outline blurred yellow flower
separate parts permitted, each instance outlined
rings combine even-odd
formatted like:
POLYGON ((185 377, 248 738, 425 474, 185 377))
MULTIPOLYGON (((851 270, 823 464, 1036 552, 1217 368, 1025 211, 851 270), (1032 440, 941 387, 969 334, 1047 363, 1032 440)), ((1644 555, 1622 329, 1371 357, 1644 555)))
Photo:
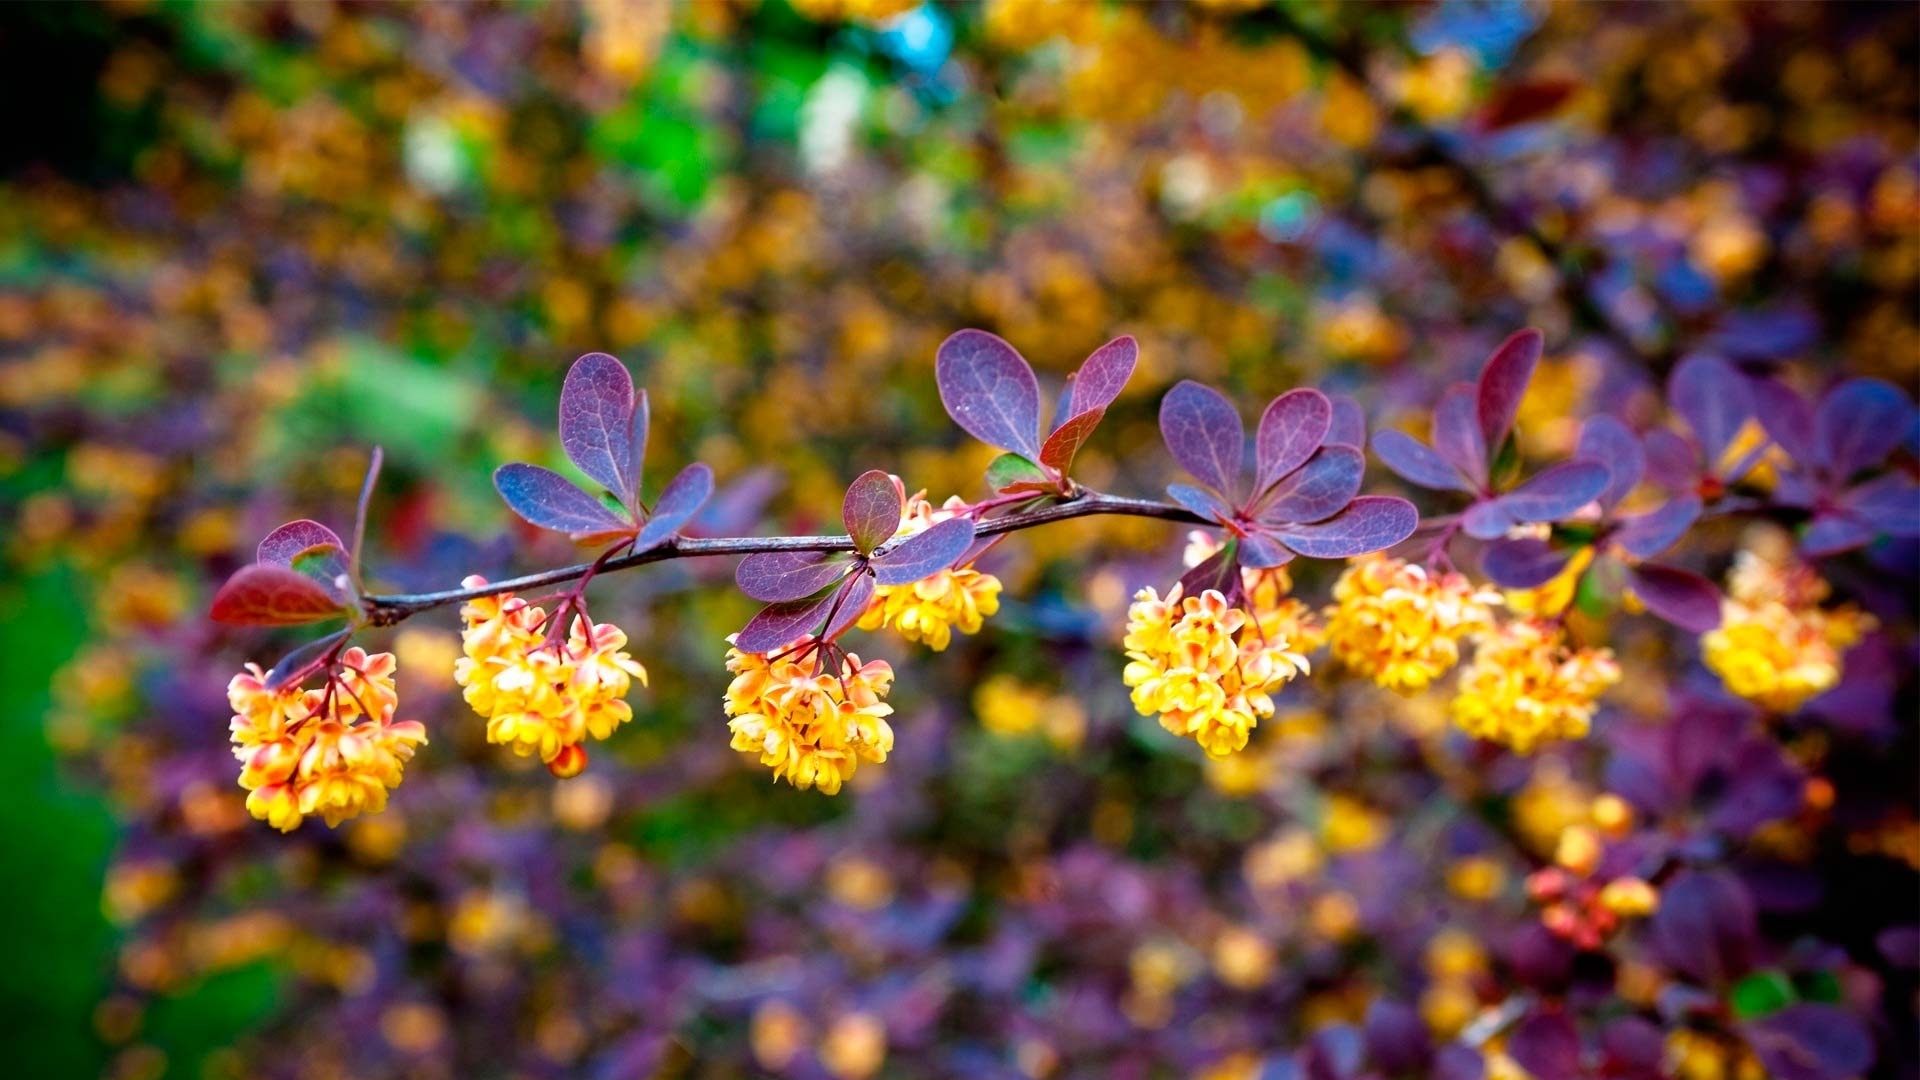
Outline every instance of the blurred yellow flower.
POLYGON ((1420 691, 1459 662, 1461 638, 1490 629, 1496 593, 1476 589, 1459 573, 1430 573, 1426 568, 1383 556, 1368 556, 1349 565, 1334 585, 1335 604, 1328 610, 1327 632, 1334 658, 1384 687, 1405 695, 1420 691))
POLYGON ((1840 681, 1843 653, 1873 627, 1874 619, 1850 606, 1828 609, 1819 607, 1829 588, 1811 567, 1792 562, 1790 558, 1770 559, 1756 548, 1740 551, 1728 579, 1728 595, 1722 602, 1722 625, 1702 637, 1703 660, 1732 692, 1777 713, 1790 713, 1840 681))
POLYGON ((1549 742, 1586 736, 1601 693, 1620 680, 1620 670, 1609 649, 1569 648, 1561 629, 1536 621, 1507 622, 1480 640, 1473 660, 1463 671, 1451 711, 1455 724, 1470 735, 1503 744, 1520 753, 1529 753, 1549 742))

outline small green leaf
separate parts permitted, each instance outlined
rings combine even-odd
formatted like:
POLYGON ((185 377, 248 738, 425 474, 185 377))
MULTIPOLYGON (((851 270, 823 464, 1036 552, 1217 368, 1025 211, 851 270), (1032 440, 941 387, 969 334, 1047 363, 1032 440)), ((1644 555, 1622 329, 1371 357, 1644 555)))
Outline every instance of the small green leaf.
POLYGON ((1797 996, 1791 983, 1785 975, 1778 971, 1762 971, 1750 975, 1735 985, 1730 995, 1729 1002, 1735 1016, 1743 1021, 1769 1015, 1793 1003, 1797 996))
POLYGON ((1027 483, 1050 484, 1050 477, 1038 464, 1019 454, 1008 452, 998 456, 989 464, 986 475, 989 486, 997 492, 1006 490, 1016 484, 1027 483))

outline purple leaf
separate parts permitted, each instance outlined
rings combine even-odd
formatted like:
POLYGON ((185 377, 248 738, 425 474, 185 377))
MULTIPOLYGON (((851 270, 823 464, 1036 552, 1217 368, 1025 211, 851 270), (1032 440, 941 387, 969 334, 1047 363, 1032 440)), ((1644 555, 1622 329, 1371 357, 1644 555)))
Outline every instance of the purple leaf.
POLYGON ((495 487, 511 510, 535 526, 565 533, 577 538, 631 532, 634 526, 618 517, 602 502, 552 470, 524 463, 512 463, 500 467, 494 474, 495 487))
POLYGON ((857 551, 863 554, 870 552, 895 534, 900 529, 902 513, 902 496, 899 486, 888 473, 875 469, 862 474, 848 488, 843 501, 843 522, 857 551))
POLYGON ((234 625, 296 625, 341 616, 347 611, 338 598, 315 581, 287 567, 268 563, 254 563, 239 569, 216 592, 211 605, 210 616, 214 621, 234 625))
POLYGON ((1654 563, 1645 563, 1629 569, 1628 580, 1633 590, 1650 612, 1680 628, 1696 634, 1711 631, 1720 625, 1722 597, 1718 589, 1704 577, 1686 570, 1654 563))
POLYGON ((1328 395, 1333 407, 1332 420, 1324 442, 1328 444, 1341 444, 1364 448, 1367 443, 1367 433, 1364 412, 1356 401, 1344 395, 1328 395))
POLYGON ((344 549, 345 545, 339 536, 325 526, 308 519, 299 519, 281 525, 268 534, 257 546, 257 562, 289 565, 294 556, 313 547, 330 544, 344 549))
POLYGON ((1242 589, 1238 545, 1229 544, 1223 547, 1184 574, 1179 580, 1181 596, 1198 596, 1208 590, 1218 591, 1230 599, 1237 597, 1242 589))
POLYGON ((1511 431, 1519 408, 1542 352, 1544 338, 1538 330, 1528 329, 1513 334, 1492 355, 1481 372, 1476 397, 1478 426, 1487 447, 1498 449, 1511 431))
POLYGON ((1318 448, 1306 463, 1285 477, 1262 499, 1257 515, 1260 520, 1269 523, 1308 523, 1326 519, 1350 503, 1360 491, 1365 466, 1364 455, 1352 446, 1335 445, 1318 448))
POLYGON ((1370 1004, 1365 1017, 1363 1032, 1370 1062, 1384 1072, 1397 1075, 1424 1071, 1432 1057, 1432 1046, 1427 1027, 1417 1011, 1403 1003, 1381 998, 1370 1004))
POLYGON ((1618 418, 1608 415, 1591 417, 1583 426, 1576 451, 1578 457, 1600 463, 1608 472, 1610 479, 1596 498, 1602 508, 1610 511, 1638 485, 1646 472, 1646 460, 1640 439, 1618 418))
POLYGON ((1487 548, 1482 558, 1482 570, 1496 584, 1506 588, 1529 589, 1538 587, 1553 579, 1567 564, 1571 553, 1551 546, 1546 540, 1533 537, 1494 540, 1487 548))
POLYGON ((1557 464, 1538 473, 1498 500, 1505 512, 1520 522, 1556 521, 1570 515, 1592 501, 1608 484, 1610 478, 1607 468, 1597 462, 1576 460, 1557 464))
POLYGON ((1446 1044, 1436 1049, 1431 1076, 1435 1080, 1485 1080, 1486 1072, 1485 1063, 1479 1052, 1472 1048, 1456 1044, 1446 1044))
POLYGON ((1897 473, 1890 473, 1852 488, 1841 496, 1840 503, 1852 515, 1881 532, 1904 537, 1920 535, 1920 486, 1907 476, 1897 473))
POLYGON ((1904 393, 1884 380, 1860 377, 1843 382, 1824 397, 1815 418, 1815 438, 1817 455, 1835 481, 1842 481, 1865 468, 1879 464, 1903 441, 1913 422, 1913 410, 1904 393))
POLYGON ((1476 413, 1476 391, 1470 384, 1458 384, 1444 393, 1434 410, 1432 426, 1432 446, 1440 457, 1449 463, 1477 488, 1484 488, 1487 481, 1487 447, 1476 413))
POLYGON ((972 546, 975 530, 974 522, 965 518, 952 518, 934 524, 927 529, 904 539, 892 547, 874 556, 872 563, 877 583, 883 585, 901 585, 920 580, 951 567, 972 546))
POLYGON ((1104 407, 1077 413, 1070 417, 1045 438, 1040 450, 1040 462, 1064 475, 1068 470, 1077 452, 1104 417, 1104 407))
POLYGON ((1063 394, 1055 420, 1056 430, 1070 417, 1103 410, 1118 397, 1134 371, 1138 356, 1138 344, 1129 334, 1110 341, 1094 351, 1074 374, 1069 376, 1068 386, 1063 394))
POLYGON ((789 602, 809 597, 843 577, 851 567, 851 561, 843 555, 814 552, 764 552, 747 555, 736 568, 735 581, 740 590, 753 599, 773 603, 789 602))
POLYGON ((1761 378, 1748 381, 1756 414, 1768 436, 1796 461, 1809 461, 1813 455, 1815 422, 1812 410, 1804 399, 1778 379, 1761 378))
POLYGON ((1782 1080, 1837 1080, 1864 1075, 1875 1064, 1876 1054, 1872 1035, 1857 1015, 1836 1005, 1804 1002, 1789 1006, 1746 1027, 1747 1040, 1769 1076, 1782 1080))
POLYGON ((828 607, 828 621, 821 633, 823 639, 832 640, 859 619, 871 602, 875 591, 875 580, 873 575, 868 573, 856 573, 845 582, 834 595, 834 603, 828 607))
POLYGON ((1727 361, 1715 355, 1693 354, 1682 360, 1669 377, 1667 391, 1670 405, 1688 424, 1710 467, 1715 466, 1752 411, 1747 380, 1727 361))
POLYGON ((352 633, 351 626, 306 643, 285 655, 267 673, 264 682, 268 690, 275 690, 301 682, 317 671, 320 660, 352 633))
POLYGON ((1851 515, 1824 511, 1806 525, 1800 537, 1799 546, 1802 554, 1811 557, 1827 557, 1867 545, 1876 538, 1876 530, 1851 515))
POLYGON ((1167 486, 1166 491, 1175 502, 1200 517, 1210 520, 1225 522, 1233 520, 1236 515, 1231 505, 1210 491, 1190 484, 1174 483, 1167 486))
POLYGON ((1661 902, 1649 925, 1653 945, 1668 965, 1697 982, 1711 986, 1721 985, 1745 973, 1757 931, 1754 904, 1745 886, 1727 870, 1682 870, 1662 891, 1661 902))
POLYGON ((1425 444, 1398 430, 1388 429, 1375 434, 1372 441, 1372 450, 1390 470, 1409 482, 1428 489, 1470 492, 1474 488, 1462 476, 1458 470, 1425 444))
POLYGON ((1318 390, 1302 388, 1290 391, 1275 398, 1262 415, 1256 434, 1257 491, 1263 491, 1301 467, 1326 439, 1332 420, 1332 402, 1318 390))
POLYGON ((1623 1016, 1607 1023, 1600 1033, 1601 1046, 1610 1067, 1621 1075, 1637 1080, 1656 1080, 1663 1075, 1662 1067, 1665 1056, 1665 1035, 1657 1025, 1639 1016, 1623 1016))
POLYGON ((1506 510, 1500 499, 1496 498, 1477 502, 1462 513, 1462 531, 1472 538, 1486 540, 1502 537, 1519 523, 1506 510))
POLYGON ((682 469, 660 494, 636 541, 635 551, 647 550, 665 541, 697 514, 714 492, 714 479, 711 467, 696 461, 682 469))
POLYGON ((1611 538, 1634 557, 1644 559, 1653 557, 1668 549, 1679 540, 1697 519, 1702 511, 1702 502, 1697 496, 1685 495, 1671 500, 1656 510, 1626 519, 1611 538))
POLYGON ((826 616, 828 606, 839 592, 815 598, 772 603, 753 616, 736 636, 734 645, 742 652, 765 654, 780 649, 817 629, 826 616))
POLYGON ((1537 1011, 1522 1019, 1509 1037, 1506 1046, 1507 1054, 1536 1080, 1570 1080, 1583 1075, 1581 1067, 1581 1049, 1578 1033, 1571 1019, 1558 1009, 1550 1011, 1537 1011))
POLYGON ((1241 562, 1247 567, 1255 569, 1268 569, 1284 565, 1295 557, 1295 553, 1282 545, 1271 535, 1263 531, 1255 531, 1243 536, 1241 544, 1241 562))
POLYGON ((1418 525, 1418 514, 1412 504, 1403 499, 1389 496, 1360 496, 1339 514, 1321 523, 1299 525, 1276 531, 1276 538, 1300 554, 1316 558, 1344 558, 1381 550, 1407 539, 1418 525))
POLYGON ((987 444, 1039 460, 1039 385, 1030 366, 1010 344, 992 333, 969 328, 951 335, 939 347, 936 357, 936 379, 941 399, 950 416, 961 428, 987 444))
POLYGON ((1646 463, 1648 475, 1659 485, 1673 492, 1691 492, 1698 486, 1701 476, 1701 465, 1698 448, 1685 437, 1669 429, 1659 428, 1648 432, 1643 438, 1643 459, 1646 463))
POLYGON ((636 397, 630 373, 620 361, 602 352, 583 355, 568 370, 560 397, 559 428, 562 445, 569 459, 588 476, 616 495, 624 505, 633 506, 638 491, 640 454, 634 445, 636 397))
POLYGON ((1188 379, 1171 388, 1161 403, 1159 422, 1165 443, 1173 457, 1193 476, 1232 500, 1237 498, 1244 446, 1244 428, 1240 417, 1230 402, 1216 390, 1188 379))

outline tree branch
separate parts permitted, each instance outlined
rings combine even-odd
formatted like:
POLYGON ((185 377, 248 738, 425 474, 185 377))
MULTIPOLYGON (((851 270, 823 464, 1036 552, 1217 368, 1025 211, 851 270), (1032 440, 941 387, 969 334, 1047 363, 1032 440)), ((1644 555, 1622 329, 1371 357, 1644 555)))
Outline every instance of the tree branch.
MULTIPOLYGON (((770 552, 852 552, 854 544, 847 535, 828 536, 793 536, 694 538, 676 536, 651 549, 605 561, 596 572, 593 563, 585 563, 489 583, 473 588, 409 594, 367 595, 361 599, 369 626, 391 626, 419 612, 506 592, 519 592, 576 580, 592 572, 603 574, 674 559, 745 555, 770 552)), ((1102 515, 1138 516, 1199 525, 1217 525, 1177 505, 1149 500, 1088 493, 1075 499, 980 522, 975 536, 996 536, 1075 518, 1102 515)))

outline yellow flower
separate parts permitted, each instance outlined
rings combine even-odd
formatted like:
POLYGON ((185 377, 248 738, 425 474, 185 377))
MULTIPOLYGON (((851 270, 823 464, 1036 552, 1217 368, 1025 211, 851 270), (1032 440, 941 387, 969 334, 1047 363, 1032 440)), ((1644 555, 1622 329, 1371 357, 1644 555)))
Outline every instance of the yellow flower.
POLYGON ((246 805, 253 816, 285 832, 298 827, 307 816, 318 815, 331 827, 362 813, 376 813, 385 808, 388 791, 400 783, 404 765, 427 737, 419 722, 395 722, 394 658, 390 652, 370 655, 356 646, 345 651, 323 687, 304 690, 297 686, 268 689, 264 671, 251 663, 230 681, 227 695, 234 712, 230 725, 235 757, 241 762, 240 785, 250 793, 246 805))
MULTIPOLYGON (((1242 567, 1241 574, 1247 609, 1255 618, 1265 636, 1285 638, 1292 650, 1303 654, 1313 652, 1327 641, 1327 628, 1319 622, 1313 609, 1305 602, 1290 596, 1292 585, 1290 574, 1284 567, 1257 569, 1242 567)), ((1217 551, 1219 546, 1210 533, 1200 530, 1189 532, 1182 562, 1189 568, 1197 566, 1217 551)))
MULTIPOLYGON (((509 593, 475 599, 462 607, 464 656, 455 663, 455 676, 469 704, 487 721, 487 739, 522 756, 538 756, 557 777, 576 776, 586 765, 585 738, 606 739, 633 714, 624 698, 635 680, 646 686, 648 672, 625 651, 626 635, 616 626, 576 616, 565 639, 546 637, 547 612, 509 593)), ((475 575, 462 581, 470 589, 486 583, 475 575)))
POLYGON ((1534 620, 1505 623, 1479 641, 1474 659, 1463 671, 1451 711, 1455 724, 1470 735, 1504 744, 1524 754, 1554 740, 1580 738, 1588 732, 1599 695, 1619 680, 1621 672, 1609 649, 1570 649, 1560 629, 1534 620))
POLYGON ((1422 567, 1379 555, 1354 561, 1334 584, 1335 604, 1329 611, 1327 632, 1334 656, 1352 669, 1403 695, 1420 691, 1459 662, 1461 638, 1491 627, 1491 605, 1497 594, 1475 588, 1459 573, 1432 574, 1422 567))
POLYGON ((817 643, 809 637, 772 654, 745 653, 735 648, 728 651, 727 670, 736 673, 724 697, 733 749, 758 755, 760 763, 773 769, 776 780, 785 779, 799 788, 818 787, 824 794, 835 795, 863 761, 883 763, 893 747, 893 731, 885 719, 894 710, 883 701, 894 675, 885 661, 861 662, 857 656, 843 653, 834 671, 819 663, 817 643))
MULTIPOLYGON (((997 612, 1002 584, 995 576, 981 572, 970 565, 948 569, 916 582, 900 585, 879 585, 857 625, 868 632, 890 626, 910 641, 922 642, 935 651, 943 651, 949 645, 954 627, 967 634, 978 633, 985 618, 997 612)), ((918 534, 935 523, 955 517, 967 504, 953 496, 941 509, 934 510, 922 491, 907 500, 896 538, 918 534)))
POLYGON ((1199 596, 1181 598, 1177 585, 1164 602, 1152 588, 1142 589, 1131 608, 1124 645, 1129 660, 1123 676, 1141 715, 1157 715, 1167 731, 1194 738, 1210 756, 1221 757, 1245 748, 1250 730, 1273 713, 1272 693, 1310 667, 1305 657, 1293 651, 1287 638, 1264 633, 1260 624, 1245 610, 1230 606, 1221 592, 1208 589, 1199 596))
POLYGON ((1872 618, 1850 606, 1827 610, 1819 606, 1829 589, 1812 569, 1782 556, 1771 559, 1754 549, 1739 552, 1728 582, 1728 596, 1722 603, 1722 625, 1702 637, 1703 659, 1732 692, 1775 712, 1790 713, 1838 683, 1842 669, 1842 654, 1874 626, 1872 618))

